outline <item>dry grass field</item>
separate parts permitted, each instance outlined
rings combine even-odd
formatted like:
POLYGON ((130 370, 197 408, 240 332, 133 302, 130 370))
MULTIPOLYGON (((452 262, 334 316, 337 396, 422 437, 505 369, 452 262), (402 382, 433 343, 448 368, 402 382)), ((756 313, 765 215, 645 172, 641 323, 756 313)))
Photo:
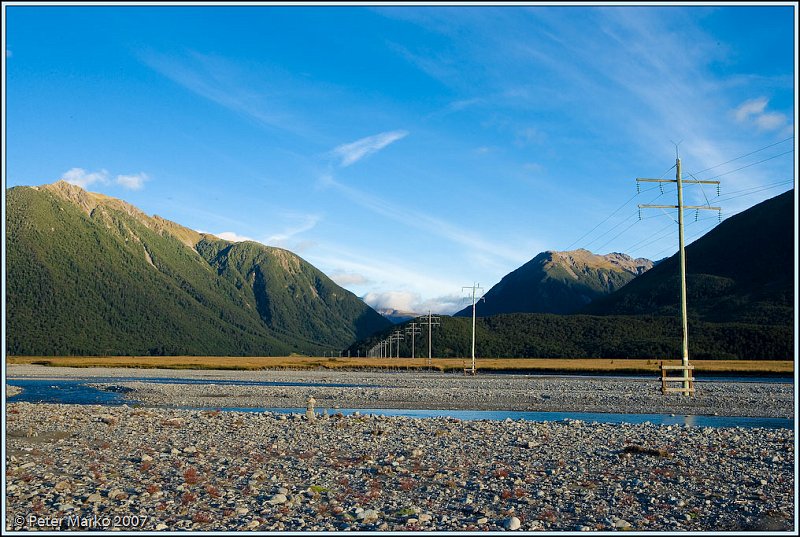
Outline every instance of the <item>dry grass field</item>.
MULTIPOLYGON (((337 358, 294 356, 285 357, 183 356, 58 356, 9 356, 6 362, 10 364, 34 364, 67 367, 118 367, 141 368, 245 370, 288 369, 423 369, 428 368, 428 360, 424 358, 337 358)), ((659 361, 642 359, 541 359, 519 358, 477 358, 476 363, 477 370, 492 371, 541 372, 655 373, 659 372, 659 361)), ((794 361, 692 360, 696 372, 715 373, 772 374, 792 374, 794 370, 794 361)), ((430 364, 433 369, 441 371, 460 371, 471 364, 471 359, 453 358, 434 358, 430 364)), ((680 360, 665 360, 664 364, 679 364, 680 360)))

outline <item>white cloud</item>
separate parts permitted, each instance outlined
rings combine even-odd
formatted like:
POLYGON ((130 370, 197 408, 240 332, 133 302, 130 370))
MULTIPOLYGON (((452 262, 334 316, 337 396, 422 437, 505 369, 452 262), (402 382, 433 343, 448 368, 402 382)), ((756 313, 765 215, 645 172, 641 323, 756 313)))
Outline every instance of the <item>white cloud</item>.
POLYGON ((419 294, 411 291, 384 291, 368 293, 362 297, 363 301, 375 309, 389 309, 420 314, 431 312, 435 314, 451 314, 464 308, 463 301, 458 295, 449 295, 423 300, 419 294))
POLYGON ((762 97, 763 98, 751 99, 738 106, 734 112, 737 121, 742 122, 749 118, 749 116, 761 114, 764 110, 768 101, 762 97))
POLYGON ((459 293, 463 281, 469 281, 464 274, 454 273, 444 276, 432 273, 429 266, 415 266, 407 259, 399 259, 371 251, 363 252, 351 250, 343 245, 328 243, 307 259, 327 274, 341 274, 362 275, 367 280, 362 288, 355 291, 368 304, 377 308, 388 308, 419 313, 427 313, 429 309, 435 314, 450 314, 463 308, 464 304, 461 294, 442 295, 443 291, 451 290, 455 293, 459 293))
POLYGON ((144 184, 149 178, 147 174, 140 172, 141 173, 130 175, 118 175, 116 179, 116 183, 125 188, 133 190, 138 190, 142 188, 144 184))
POLYGON ((769 102, 765 97, 747 100, 734 110, 734 116, 739 123, 751 121, 756 125, 759 130, 775 130, 784 126, 787 122, 787 116, 781 113, 773 112, 767 112, 766 108, 769 102))
POLYGON ((786 124, 787 118, 784 114, 778 113, 766 113, 758 116, 755 121, 760 130, 775 130, 786 124))
POLYGON ((288 240, 294 236, 314 228, 321 219, 320 215, 307 214, 309 215, 301 215, 293 214, 287 216, 294 220, 299 220, 298 224, 288 227, 281 232, 272 235, 267 238, 265 242, 272 245, 279 246, 283 244, 288 240))
POLYGON ((90 185, 97 182, 104 184, 108 182, 108 173, 105 169, 95 172, 88 172, 81 168, 72 168, 65 172, 60 179, 66 182, 80 187, 85 189, 90 185))
POLYGON ((333 154, 342 158, 339 166, 346 167, 351 165, 359 160, 380 150, 394 142, 403 138, 409 134, 406 130, 397 130, 382 133, 372 136, 360 139, 351 143, 341 145, 332 150, 333 154))
POLYGON ((329 276, 334 282, 343 287, 350 285, 364 285, 369 283, 369 279, 365 276, 359 273, 345 272, 330 273, 329 276))
MULTIPOLYGON (((104 169, 93 172, 88 172, 84 169, 75 167, 70 169, 62 175, 60 179, 66 182, 80 187, 85 189, 91 185, 97 183, 106 185, 110 183, 109 172, 104 169)), ((148 174, 141 172, 140 173, 129 175, 117 175, 114 181, 117 185, 121 186, 127 189, 138 190, 142 188, 145 181, 149 180, 148 174)))
POLYGON ((230 231, 227 231, 219 233, 214 233, 214 235, 222 239, 233 242, 253 241, 258 242, 254 239, 246 236, 238 235, 237 233, 230 231))
POLYGON ((363 300, 372 307, 378 309, 395 309, 401 311, 412 312, 415 303, 420 302, 420 296, 416 293, 405 291, 386 291, 382 292, 371 292, 364 295, 363 300))

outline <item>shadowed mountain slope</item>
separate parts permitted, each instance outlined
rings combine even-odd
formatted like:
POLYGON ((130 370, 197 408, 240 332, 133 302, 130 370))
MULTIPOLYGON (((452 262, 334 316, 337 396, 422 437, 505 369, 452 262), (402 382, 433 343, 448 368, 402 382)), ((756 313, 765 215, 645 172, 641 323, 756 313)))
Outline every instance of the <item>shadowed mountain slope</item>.
MULTIPOLYGON (((686 247, 687 299, 689 316, 702 320, 718 322, 741 322, 772 325, 792 325, 794 315, 794 250, 796 242, 794 223, 794 191, 789 191, 754 206, 724 221, 705 235, 686 247)), ((596 300, 584 308, 580 313, 609 315, 654 315, 677 316, 680 312, 679 255, 676 253, 613 294, 596 300)))

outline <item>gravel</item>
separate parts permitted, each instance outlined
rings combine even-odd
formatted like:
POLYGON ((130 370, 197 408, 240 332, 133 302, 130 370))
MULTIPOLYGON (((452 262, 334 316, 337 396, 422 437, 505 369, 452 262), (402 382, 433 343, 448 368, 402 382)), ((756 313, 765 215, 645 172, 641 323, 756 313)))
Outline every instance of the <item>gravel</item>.
POLYGON ((133 390, 125 394, 129 400, 159 406, 223 408, 304 408, 309 397, 314 397, 318 409, 355 408, 447 409, 645 413, 737 416, 794 418, 794 386, 790 383, 729 382, 695 382, 696 392, 691 398, 677 394, 661 395, 659 378, 581 377, 573 376, 481 374, 474 376, 421 372, 389 372, 318 370, 292 371, 200 371, 109 368, 61 368, 25 365, 8 365, 9 378, 82 378, 104 380, 94 384, 100 388, 117 391, 133 390), (169 384, 141 381, 125 381, 126 377, 189 379, 205 381, 200 384, 169 384), (261 386, 249 384, 235 384, 235 381, 284 383, 282 386, 261 386), (310 383, 318 386, 292 386, 291 383, 310 383), (107 382, 106 378, 120 378, 119 382, 107 382), (343 384, 355 385, 351 387, 336 386, 343 384))
POLYGON ((498 531, 792 531, 795 514, 795 437, 792 429, 598 423, 569 420, 543 422, 394 417, 337 413, 336 408, 488 409, 591 412, 715 414, 729 416, 794 417, 793 384, 781 383, 698 382, 696 396, 660 395, 658 379, 591 378, 520 375, 462 375, 416 372, 274 371, 197 371, 51 368, 8 365, 8 378, 83 378, 149 406, 112 406, 6 403, 6 530, 57 529, 327 531, 485 530, 498 531), (300 413, 218 411, 214 407, 303 407, 312 395, 318 407, 312 420, 300 413), (161 377, 202 380, 202 384, 166 384, 146 381, 161 377), (280 386, 256 386, 252 381, 284 383, 280 386), (179 406, 204 407, 187 411, 179 406))
POLYGON ((309 420, 299 414, 21 403, 7 403, 6 530, 55 529, 328 531, 485 530, 784 531, 791 530, 795 514, 794 431, 789 429, 725 428, 588 423, 575 420, 551 422, 505 421, 463 421, 452 418, 416 418, 334 414, 309 420))

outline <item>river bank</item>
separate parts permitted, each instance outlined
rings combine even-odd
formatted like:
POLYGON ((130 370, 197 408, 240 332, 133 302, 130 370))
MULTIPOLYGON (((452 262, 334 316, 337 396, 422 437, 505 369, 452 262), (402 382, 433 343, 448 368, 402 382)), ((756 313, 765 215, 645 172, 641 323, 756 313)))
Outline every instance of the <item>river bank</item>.
POLYGON ((491 374, 468 376, 450 373, 410 371, 394 372, 320 370, 294 371, 129 370, 125 368, 65 368, 10 364, 7 373, 9 378, 85 379, 101 389, 123 391, 130 400, 154 406, 225 408, 280 408, 305 407, 309 397, 314 397, 318 409, 357 408, 505 410, 550 412, 554 411, 709 415, 794 418, 794 386, 790 383, 773 383, 720 381, 696 383, 696 393, 691 398, 676 394, 661 395, 659 378, 491 374))

